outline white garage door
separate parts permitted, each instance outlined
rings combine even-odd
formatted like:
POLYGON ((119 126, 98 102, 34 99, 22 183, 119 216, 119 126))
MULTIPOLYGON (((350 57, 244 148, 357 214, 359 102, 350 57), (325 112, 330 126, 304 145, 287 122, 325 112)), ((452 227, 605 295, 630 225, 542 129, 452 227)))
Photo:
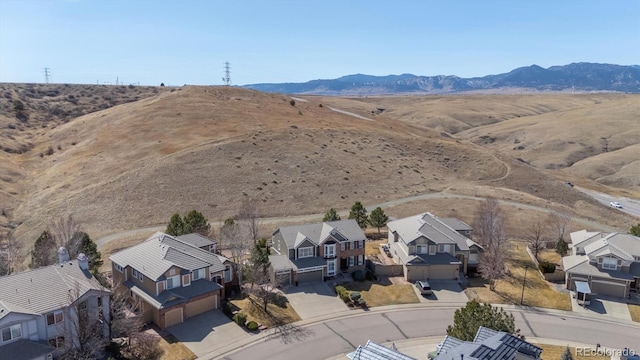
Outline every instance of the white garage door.
POLYGON ((612 282, 606 282, 602 281, 592 280, 591 285, 591 292, 600 295, 606 295, 618 297, 624 297, 626 290, 626 285, 612 282))
POLYGON ((169 327, 183 322, 183 317, 182 308, 176 308, 165 313, 165 327, 169 327))

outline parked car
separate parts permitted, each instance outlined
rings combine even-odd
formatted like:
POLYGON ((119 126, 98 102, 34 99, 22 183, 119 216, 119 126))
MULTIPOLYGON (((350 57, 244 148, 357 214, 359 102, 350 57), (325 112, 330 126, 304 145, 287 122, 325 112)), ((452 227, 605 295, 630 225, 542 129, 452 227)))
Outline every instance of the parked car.
POLYGON ((617 208, 622 209, 622 205, 618 202, 612 202, 611 201, 610 206, 617 208))
POLYGON ((428 281, 424 280, 420 281, 417 281, 415 282, 415 286, 419 289, 421 294, 424 295, 429 295, 433 294, 433 292, 430 285, 428 281))

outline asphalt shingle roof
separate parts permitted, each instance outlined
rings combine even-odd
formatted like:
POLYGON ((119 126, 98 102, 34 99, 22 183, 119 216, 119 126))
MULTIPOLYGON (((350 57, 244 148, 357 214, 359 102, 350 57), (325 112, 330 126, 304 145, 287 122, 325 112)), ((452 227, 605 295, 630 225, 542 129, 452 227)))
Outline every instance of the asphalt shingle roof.
POLYGON ((202 279, 190 282, 192 283, 188 286, 184 286, 164 291, 157 296, 148 292, 143 288, 136 285, 131 281, 126 281, 123 285, 128 288, 143 299, 152 306, 157 309, 167 308, 189 300, 191 298, 207 294, 222 289, 222 286, 216 283, 202 279))
POLYGON ((56 350, 55 348, 44 342, 39 342, 22 339, 5 345, 0 348, 0 360, 28 360, 42 358, 56 350))
POLYGON ((429 213, 425 213, 389 222, 387 225, 390 231, 397 232, 404 242, 408 244, 421 237, 425 237, 436 244, 455 244, 458 250, 469 250, 469 247, 477 244, 471 240, 457 232, 455 229, 448 225, 448 223, 454 224, 454 219, 465 225, 462 221, 451 218, 445 218, 446 222, 429 213))
POLYGON ((296 266, 292 263, 286 255, 270 255, 269 258, 270 263, 274 270, 275 271, 284 270, 288 270, 293 269, 297 270, 296 266))
POLYGON ((480 327, 477 332, 473 342, 467 342, 448 336, 444 340, 439 353, 436 359, 462 359, 503 360, 509 360, 514 359, 517 352, 520 352, 538 359, 543 350, 511 334, 500 332, 484 327, 480 327))
POLYGON ((342 220, 329 222, 309 224, 281 227, 278 229, 290 250, 303 242, 302 237, 306 238, 317 246, 330 235, 338 241, 342 241, 347 240, 351 241, 366 240, 364 233, 355 220, 342 220))
POLYGON ((110 260, 121 266, 130 266, 154 281, 162 280, 165 274, 171 267, 176 266, 188 271, 194 270, 206 267, 210 267, 212 272, 222 271, 224 268, 220 256, 194 246, 164 233, 158 232, 142 243, 121 251, 111 256, 110 260))
POLYGON ((0 301, 2 301, 2 307, 9 311, 23 312, 27 310, 33 313, 42 314, 67 306, 76 298, 91 290, 108 291, 91 275, 90 271, 80 269, 77 259, 58 264, 0 277, 0 301))

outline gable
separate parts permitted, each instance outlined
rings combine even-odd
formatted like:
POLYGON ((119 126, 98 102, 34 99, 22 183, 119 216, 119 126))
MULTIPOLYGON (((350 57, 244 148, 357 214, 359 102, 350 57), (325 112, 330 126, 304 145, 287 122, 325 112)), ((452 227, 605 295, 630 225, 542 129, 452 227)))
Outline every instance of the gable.
POLYGON ((296 249, 300 248, 311 247, 315 247, 315 244, 308 239, 306 239, 299 244, 297 244, 296 249))

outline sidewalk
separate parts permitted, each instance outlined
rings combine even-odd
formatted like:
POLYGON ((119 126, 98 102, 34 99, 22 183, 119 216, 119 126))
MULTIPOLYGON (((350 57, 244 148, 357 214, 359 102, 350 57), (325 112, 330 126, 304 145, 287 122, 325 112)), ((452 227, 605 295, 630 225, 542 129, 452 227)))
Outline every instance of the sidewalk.
MULTIPOLYGON (((304 327, 340 318, 351 318, 366 315, 372 313, 389 312, 402 310, 417 309, 428 307, 447 309, 459 309, 467 303, 449 303, 445 304, 433 302, 431 303, 418 303, 412 304, 392 305, 372 308, 366 311, 360 309, 352 310, 345 310, 300 321, 295 323, 296 326, 304 327)), ((499 304, 491 304, 495 307, 500 307, 506 310, 518 312, 521 311, 548 314, 560 317, 582 319, 587 318, 618 325, 623 324, 636 327, 640 330, 640 324, 636 322, 619 319, 614 319, 610 317, 596 314, 577 314, 570 311, 530 307, 526 306, 499 304)), ((204 359, 216 359, 250 344, 256 342, 263 341, 274 333, 271 329, 252 336, 248 336, 232 343, 228 343, 212 352, 201 357, 204 359)), ((428 348, 432 351, 435 349, 435 345, 444 339, 444 335, 438 337, 410 339, 395 342, 397 347, 404 352, 398 343, 403 343, 408 352, 407 354, 415 357, 414 353, 419 353, 428 348), (425 341, 429 343, 419 343, 425 341)), ((550 339, 528 337, 533 343, 535 339, 544 340, 538 342, 555 345, 559 344, 563 346, 569 345, 572 346, 570 342, 558 340, 550 339)), ((587 346, 584 344, 575 343, 579 346, 587 346)))

